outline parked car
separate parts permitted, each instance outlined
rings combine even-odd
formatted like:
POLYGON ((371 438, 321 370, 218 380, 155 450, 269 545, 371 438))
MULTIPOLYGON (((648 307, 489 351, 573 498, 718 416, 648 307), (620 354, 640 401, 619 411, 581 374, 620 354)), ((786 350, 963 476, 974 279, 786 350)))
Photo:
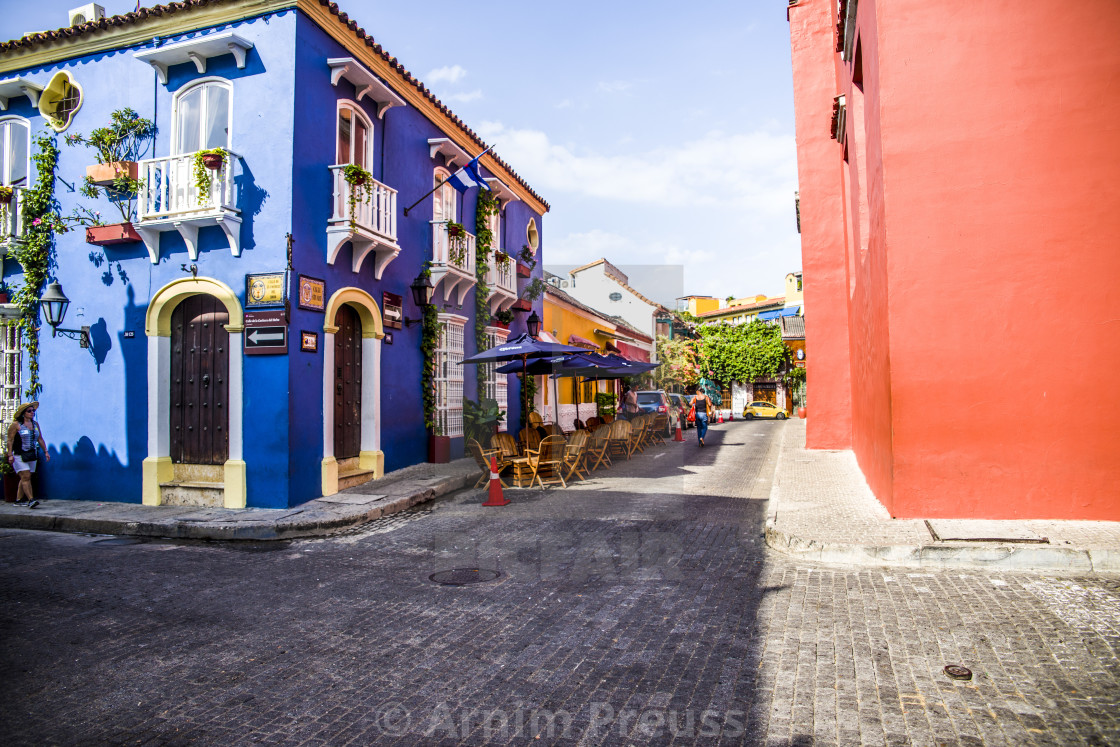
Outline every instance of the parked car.
MULTIPOLYGON (((662 390, 637 391, 637 403, 642 413, 658 413, 665 414, 667 419, 669 414, 670 404, 668 395, 662 390)), ((663 435, 667 436, 671 436, 671 431, 667 424, 663 435)))
POLYGON ((679 413, 679 421, 681 424, 682 430, 686 430, 691 427, 695 427, 694 417, 691 421, 688 417, 688 412, 690 408, 690 399, 684 395, 671 392, 668 396, 671 404, 679 413))
POLYGON ((750 403, 743 409, 743 415, 744 419, 750 420, 754 418, 771 418, 779 420, 785 420, 787 416, 784 410, 771 403, 763 401, 755 401, 750 403))

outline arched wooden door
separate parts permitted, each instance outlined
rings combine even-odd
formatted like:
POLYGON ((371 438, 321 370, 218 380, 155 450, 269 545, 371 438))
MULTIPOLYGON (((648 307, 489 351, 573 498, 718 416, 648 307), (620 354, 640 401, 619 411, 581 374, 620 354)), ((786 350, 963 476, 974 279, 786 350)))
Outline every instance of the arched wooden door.
POLYGON ((171 327, 170 408, 170 455, 173 463, 221 465, 228 459, 229 334, 224 326, 229 323, 229 315, 221 301, 210 295, 201 294, 189 297, 173 310, 171 327))
POLYGON ((334 458, 341 459, 359 456, 361 447, 362 329, 360 317, 351 306, 344 304, 339 307, 336 317, 337 331, 334 336, 335 352, 334 443, 334 458))

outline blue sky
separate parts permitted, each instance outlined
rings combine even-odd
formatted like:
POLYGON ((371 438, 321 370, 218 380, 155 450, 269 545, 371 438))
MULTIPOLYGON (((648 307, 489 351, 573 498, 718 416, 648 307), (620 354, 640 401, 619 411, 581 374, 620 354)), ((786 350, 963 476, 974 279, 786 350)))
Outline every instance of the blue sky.
MULTIPOLYGON (((476 5, 440 0, 417 3, 343 0, 341 7, 448 105, 552 205, 542 224, 546 264, 576 265, 604 257, 616 264, 684 264, 686 293, 721 297, 782 293, 785 273, 802 268, 794 211, 796 169, 788 25, 785 0, 715 0, 699 2, 509 2, 502 0, 476 5)), ((62 27, 77 0, 0 0, 0 37, 11 40, 25 31, 62 27)), ((135 2, 101 1, 109 15, 133 10, 135 2)))

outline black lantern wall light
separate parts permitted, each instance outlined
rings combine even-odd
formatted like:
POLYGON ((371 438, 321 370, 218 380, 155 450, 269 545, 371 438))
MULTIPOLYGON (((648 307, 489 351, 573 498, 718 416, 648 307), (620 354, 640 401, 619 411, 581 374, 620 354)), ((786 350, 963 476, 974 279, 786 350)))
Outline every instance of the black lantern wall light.
POLYGON ((40 304, 48 322, 52 329, 52 337, 60 334, 71 339, 78 340, 81 348, 90 348, 90 326, 84 326, 79 329, 65 329, 58 327, 63 321, 70 302, 63 292, 61 285, 57 282, 51 282, 40 298, 40 304))
MULTIPOLYGON (((421 273, 413 282, 410 286, 410 289, 414 304, 421 312, 430 305, 435 289, 429 276, 421 273)), ((412 326, 423 321, 423 317, 416 319, 410 319, 406 316, 404 320, 406 326, 412 326)))

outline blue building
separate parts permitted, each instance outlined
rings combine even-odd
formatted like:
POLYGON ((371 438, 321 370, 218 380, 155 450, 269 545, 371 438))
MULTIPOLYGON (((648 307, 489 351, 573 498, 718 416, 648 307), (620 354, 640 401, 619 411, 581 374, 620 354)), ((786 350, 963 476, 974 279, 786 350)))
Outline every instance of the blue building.
MULTIPOLYGON (((69 216, 81 205, 107 218, 115 210, 107 196, 92 199, 78 192, 96 151, 64 140, 109 124, 113 113, 128 107, 156 125, 134 166, 141 186, 128 226, 54 232, 47 273, 70 301, 61 329, 88 330, 88 348, 40 323, 37 349, 17 324, 28 303, 0 306, 3 371, 1 413, 7 422, 37 376, 42 388, 39 416, 52 457, 40 484, 50 498, 237 507, 289 507, 427 459, 434 432, 456 457, 463 454, 463 398, 475 399, 480 371, 456 362, 511 335, 490 317, 519 303, 519 291, 541 273, 542 218, 549 205, 492 150, 479 160, 489 190, 438 185, 488 146, 335 4, 318 0, 186 1, 0 43, 0 183, 12 187, 11 202, 0 211, 4 278, 16 294, 33 273, 17 262, 35 225, 34 197, 53 182, 41 172, 39 135, 59 142, 53 185, 58 214, 69 216), (416 307, 410 290, 429 267, 435 312, 416 307), (216 169, 196 165, 196 153, 218 147, 226 152, 216 169), (476 223, 479 202, 495 199, 499 208, 476 223), (524 246, 528 272, 497 251, 519 254, 524 246), (369 178, 358 187, 346 176, 353 164, 369 178), (424 361, 433 364, 426 411, 424 361), (426 329, 434 350, 421 352, 426 329)), ((519 428, 517 378, 489 377, 482 391, 507 407, 510 430, 519 428)), ((525 316, 517 316, 512 333, 524 331, 525 316)))

